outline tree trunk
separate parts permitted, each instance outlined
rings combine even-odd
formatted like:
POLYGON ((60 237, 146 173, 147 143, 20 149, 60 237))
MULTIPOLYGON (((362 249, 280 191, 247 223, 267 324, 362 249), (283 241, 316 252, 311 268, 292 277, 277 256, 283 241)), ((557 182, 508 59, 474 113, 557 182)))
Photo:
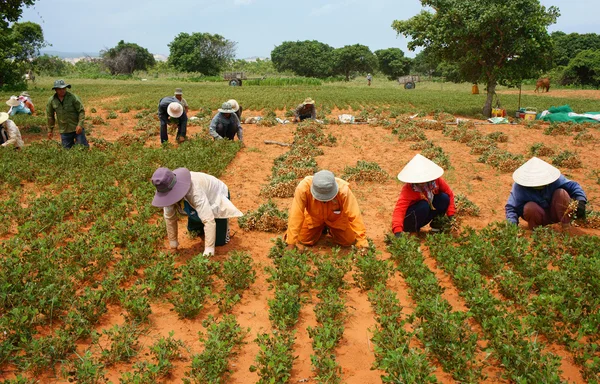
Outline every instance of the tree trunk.
POLYGON ((496 82, 488 82, 487 87, 487 96, 485 104, 483 108, 482 114, 487 118, 491 117, 491 114, 493 98, 495 94, 496 82))

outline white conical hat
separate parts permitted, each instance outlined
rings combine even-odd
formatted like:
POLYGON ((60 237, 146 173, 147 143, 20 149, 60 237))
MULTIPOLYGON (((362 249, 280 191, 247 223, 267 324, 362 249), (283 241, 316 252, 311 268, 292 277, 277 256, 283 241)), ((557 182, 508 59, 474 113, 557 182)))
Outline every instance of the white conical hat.
POLYGON ((444 171, 441 167, 425 157, 419 154, 417 154, 409 161, 398 175, 399 180, 406 183, 422 183, 432 181, 437 179, 443 175, 444 171))
POLYGON ((525 187, 537 187, 550 184, 558 179, 561 174, 560 170, 548 163, 536 157, 533 157, 516 170, 513 172, 513 180, 518 184, 525 187))

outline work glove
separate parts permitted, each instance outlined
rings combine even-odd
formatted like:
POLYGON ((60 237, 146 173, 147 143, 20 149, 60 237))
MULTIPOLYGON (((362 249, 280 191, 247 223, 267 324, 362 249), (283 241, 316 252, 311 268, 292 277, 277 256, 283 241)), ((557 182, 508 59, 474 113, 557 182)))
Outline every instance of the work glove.
POLYGON ((586 208, 586 201, 582 200, 579 200, 578 202, 578 206, 576 212, 577 218, 583 220, 586 218, 586 211, 585 206, 586 208))
POLYGON ((169 241, 170 247, 172 249, 177 249, 179 244, 177 240, 173 241, 169 241))

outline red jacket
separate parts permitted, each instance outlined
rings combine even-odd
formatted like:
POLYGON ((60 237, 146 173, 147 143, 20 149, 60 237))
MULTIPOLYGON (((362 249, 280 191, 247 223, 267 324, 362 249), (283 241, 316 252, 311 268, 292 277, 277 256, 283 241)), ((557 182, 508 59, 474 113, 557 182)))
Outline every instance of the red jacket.
MULTIPOLYGON (((422 200, 427 200, 426 194, 414 191, 409 183, 407 183, 402 187, 399 197, 395 206, 392 218, 392 229, 393 233, 402 232, 405 218, 408 207, 422 200)), ((445 193, 449 196, 450 200, 449 206, 446 215, 449 216, 453 216, 455 212, 454 194, 446 182, 441 177, 436 180, 437 187, 433 194, 445 193)))

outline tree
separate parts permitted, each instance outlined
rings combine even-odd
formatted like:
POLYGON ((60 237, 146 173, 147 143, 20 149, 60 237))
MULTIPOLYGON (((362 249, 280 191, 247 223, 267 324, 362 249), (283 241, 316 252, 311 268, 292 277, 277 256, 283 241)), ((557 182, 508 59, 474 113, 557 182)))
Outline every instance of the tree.
POLYGON ((222 36, 217 34, 201 33, 181 33, 169 44, 170 54, 168 61, 173 67, 181 71, 192 72, 198 72, 208 76, 214 76, 219 74, 223 68, 231 62, 235 56, 235 50, 236 43, 226 39, 222 36))
POLYGON ((116 46, 107 50, 101 51, 101 56, 104 64, 113 75, 118 74, 131 74, 136 70, 146 70, 155 65, 156 62, 154 56, 146 49, 134 43, 125 43, 122 39, 116 46))
POLYGON ((280 72, 290 71, 299 76, 322 78, 328 77, 332 75, 333 52, 334 48, 328 45, 315 40, 308 41, 297 41, 295 42, 287 41, 274 48, 271 54, 271 60, 276 70, 280 72))
POLYGON ((411 59, 404 57, 404 52, 398 48, 389 48, 387 49, 378 50, 374 52, 378 60, 379 70, 391 80, 394 80, 403 75, 409 74, 411 65, 411 59))
POLYGON ((30 6, 34 4, 36 0, 2 0, 2 7, 0 7, 0 31, 8 28, 9 23, 18 21, 22 14, 22 6, 30 6))
POLYGON ((57 56, 50 56, 45 54, 37 57, 32 61, 34 72, 48 76, 62 76, 68 73, 69 69, 74 66, 57 56))
POLYGON ((32 60, 39 55, 39 50, 47 45, 45 41, 42 29, 40 25, 32 22, 25 22, 23 23, 14 23, 11 29, 11 38, 13 46, 12 55, 13 59, 18 62, 26 62, 32 60))
POLYGON ((334 51, 334 73, 344 75, 347 82, 350 78, 350 74, 354 72, 364 72, 362 73, 373 72, 377 67, 377 58, 367 46, 357 44, 353 45, 350 45, 339 48, 334 51))
POLYGON ((484 0, 421 0, 421 5, 435 11, 424 11, 406 21, 395 20, 391 26, 397 33, 412 38, 408 45, 409 49, 413 50, 417 47, 425 47, 436 59, 457 65, 461 81, 484 82, 487 86, 487 97, 482 113, 490 117, 492 101, 497 84, 518 83, 521 79, 533 77, 542 70, 549 68, 552 54, 552 41, 547 31, 548 26, 556 22, 559 12, 555 6, 547 8, 541 5, 538 0, 507 0, 495 2, 484 0))
POLYGON ((586 50, 600 50, 600 35, 594 33, 582 34, 574 33, 566 34, 560 31, 555 31, 551 35, 554 45, 553 63, 557 66, 567 66, 570 60, 574 58, 580 52, 586 50))
POLYGON ((578 84, 582 86, 589 85, 599 88, 600 86, 600 50, 585 50, 578 53, 569 63, 564 72, 563 83, 570 84, 578 84))

